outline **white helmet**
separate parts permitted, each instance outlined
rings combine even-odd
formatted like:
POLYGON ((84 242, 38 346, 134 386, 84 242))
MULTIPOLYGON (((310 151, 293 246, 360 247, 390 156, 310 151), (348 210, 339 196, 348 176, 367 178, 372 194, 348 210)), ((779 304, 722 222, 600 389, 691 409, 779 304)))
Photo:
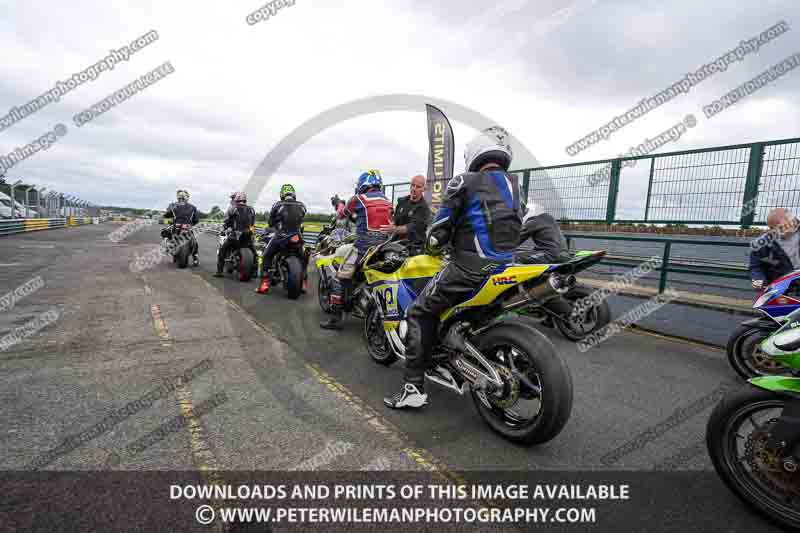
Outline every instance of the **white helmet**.
POLYGON ((178 201, 184 201, 184 202, 189 200, 189 195, 188 191, 181 189, 177 191, 176 196, 178 201))
POLYGON ((467 144, 464 155, 465 161, 465 168, 467 172, 476 172, 487 163, 494 162, 500 165, 504 170, 508 170, 511 164, 513 157, 513 153, 508 138, 509 136, 506 130, 498 126, 493 126, 485 129, 467 144))

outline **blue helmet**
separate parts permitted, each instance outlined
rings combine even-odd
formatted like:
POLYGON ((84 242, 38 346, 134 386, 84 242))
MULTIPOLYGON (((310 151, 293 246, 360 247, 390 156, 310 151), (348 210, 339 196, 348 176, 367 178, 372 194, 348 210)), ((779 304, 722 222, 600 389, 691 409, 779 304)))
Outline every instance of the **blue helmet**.
POLYGON ((380 171, 375 169, 370 169, 359 176, 356 188, 355 190, 356 194, 361 194, 367 190, 374 187, 381 188, 383 185, 380 171))

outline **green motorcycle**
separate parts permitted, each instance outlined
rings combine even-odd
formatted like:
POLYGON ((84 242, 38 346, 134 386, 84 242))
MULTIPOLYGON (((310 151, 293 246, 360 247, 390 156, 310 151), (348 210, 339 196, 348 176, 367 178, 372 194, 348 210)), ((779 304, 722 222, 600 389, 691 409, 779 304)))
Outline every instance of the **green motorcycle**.
POLYGON ((771 520, 786 527, 800 528, 800 396, 800 309, 790 314, 784 325, 760 344, 761 351, 786 367, 786 375, 774 375, 751 378, 745 388, 730 393, 717 405, 708 421, 706 439, 709 454, 717 472, 729 488, 740 498, 771 520))

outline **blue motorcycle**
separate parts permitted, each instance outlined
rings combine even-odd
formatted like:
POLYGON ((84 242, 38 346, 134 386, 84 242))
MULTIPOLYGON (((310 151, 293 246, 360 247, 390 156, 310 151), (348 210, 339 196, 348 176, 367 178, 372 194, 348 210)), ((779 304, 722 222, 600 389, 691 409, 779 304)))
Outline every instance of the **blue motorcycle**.
POLYGON ((763 341, 785 324, 790 314, 800 308, 800 269, 776 280, 762 291, 753 304, 753 308, 759 311, 763 316, 745 321, 731 334, 726 348, 729 362, 736 372, 746 380, 757 376, 787 374, 791 371, 779 361, 765 353, 760 347, 763 341))

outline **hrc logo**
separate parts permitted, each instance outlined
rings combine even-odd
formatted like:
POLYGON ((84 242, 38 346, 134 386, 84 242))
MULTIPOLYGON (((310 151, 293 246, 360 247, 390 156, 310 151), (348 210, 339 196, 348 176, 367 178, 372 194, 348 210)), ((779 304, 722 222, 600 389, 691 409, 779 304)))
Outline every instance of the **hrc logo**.
POLYGON ((492 278, 493 284, 494 286, 501 285, 509 285, 517 283, 516 275, 512 276, 497 276, 492 278))

